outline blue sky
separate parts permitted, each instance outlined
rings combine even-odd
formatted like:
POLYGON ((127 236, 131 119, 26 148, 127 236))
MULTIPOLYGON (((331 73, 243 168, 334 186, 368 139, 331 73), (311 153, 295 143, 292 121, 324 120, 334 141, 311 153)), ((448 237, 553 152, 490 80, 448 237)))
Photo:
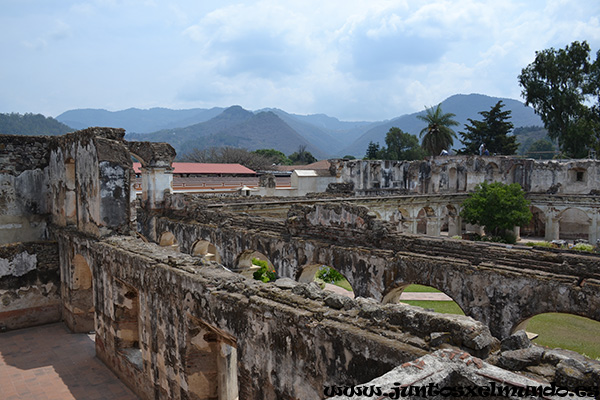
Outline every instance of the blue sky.
POLYGON ((587 40, 594 53, 600 48, 600 4, 599 0, 505 1, 446 0, 381 0, 221 1, 103 0, 78 1, 62 0, 0 0, 0 49, 4 57, 0 65, 0 112, 31 112, 54 116, 74 108, 101 108, 114 111, 132 107, 205 108, 238 104, 250 111, 273 106, 297 114, 324 113, 345 120, 382 120, 421 110, 457 93, 476 93, 520 99, 517 75, 534 57, 536 49, 561 48, 576 40, 587 40))

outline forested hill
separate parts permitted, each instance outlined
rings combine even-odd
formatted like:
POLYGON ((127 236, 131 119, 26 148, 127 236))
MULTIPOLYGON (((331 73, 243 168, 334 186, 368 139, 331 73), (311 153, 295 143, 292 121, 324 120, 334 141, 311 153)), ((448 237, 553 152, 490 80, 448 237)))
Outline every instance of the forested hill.
POLYGON ((51 117, 46 117, 41 114, 26 113, 26 114, 11 113, 9 114, 0 114, 0 134, 31 135, 61 135, 75 130, 51 117))

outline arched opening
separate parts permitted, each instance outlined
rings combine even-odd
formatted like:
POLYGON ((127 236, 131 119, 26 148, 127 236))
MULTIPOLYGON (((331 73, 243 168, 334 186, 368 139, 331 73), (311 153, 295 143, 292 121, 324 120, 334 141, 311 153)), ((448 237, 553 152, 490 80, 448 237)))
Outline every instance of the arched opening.
POLYGON ((464 192, 467 190, 468 176, 466 168, 465 168, 461 166, 457 168, 457 192, 464 192))
POLYGON ((215 245, 210 242, 206 240, 198 240, 192 245, 191 255, 204 257, 207 261, 214 261, 220 264, 221 260, 220 254, 218 249, 215 245))
POLYGON ((76 167, 74 159, 70 158, 65 161, 65 209, 64 209, 66 225, 76 225, 77 221, 77 206, 76 183, 76 167))
POLYGON ((237 344, 234 338, 216 327, 212 326, 197 318, 188 315, 188 328, 186 334, 186 344, 184 366, 188 389, 188 395, 191 400, 215 399, 224 400, 234 400, 238 398, 237 344))
POLYGON ((429 309, 439 313, 462 315, 466 315, 461 307, 449 296, 437 289, 429 286, 417 284, 403 283, 393 288, 386 293, 382 301, 383 304, 389 304, 402 303, 429 309))
POLYGON ((334 268, 320 263, 304 265, 297 280, 302 283, 309 283, 315 281, 325 290, 328 290, 352 298, 354 297, 353 289, 350 283, 346 277, 334 268))
POLYGON ((71 280, 64 285, 64 319, 68 327, 74 332, 89 332, 95 330, 95 315, 92 271, 86 259, 81 254, 76 254, 72 260, 71 265, 71 280))
POLYGON ((522 164, 515 164, 511 169, 508 176, 512 177, 512 183, 517 183, 522 186, 521 187, 525 188, 524 181, 525 176, 524 172, 524 168, 522 164))
POLYGON ((260 270, 263 265, 266 265, 266 268, 270 271, 274 271, 274 267, 272 263, 267 256, 262 253, 255 250, 250 249, 244 251, 238 255, 237 259, 236 257, 235 267, 232 271, 239 273, 243 276, 250 279, 254 279, 254 273, 260 270))
POLYGON ((462 232, 462 225, 458 210, 455 206, 449 204, 442 208, 442 214, 440 220, 440 235, 445 236, 451 237, 456 236, 460 236, 462 232))
POLYGON ((416 233, 436 236, 436 226, 437 222, 435 219, 435 212, 431 207, 427 206, 420 209, 417 215, 417 226, 416 233))
POLYGON ((165 247, 170 248, 173 250, 179 251, 179 246, 174 234, 168 231, 164 231, 161 235, 159 239, 159 244, 161 247, 165 247))
POLYGON ((589 231, 590 219, 584 211, 574 208, 568 208, 560 213, 559 218, 559 238, 565 240, 575 240, 579 239, 588 240, 589 236, 589 231))
POLYGON ((540 238, 541 241, 545 236, 545 223, 546 217, 543 211, 535 206, 531 206, 530 210, 532 214, 532 218, 529 224, 521 227, 520 231, 520 235, 523 237, 540 238))
POLYGON ((114 309, 115 344, 117 349, 121 353, 132 363, 140 367, 142 366, 142 359, 139 341, 140 341, 139 326, 139 295, 137 290, 132 286, 115 278, 112 292, 113 296, 112 300, 114 309))
POLYGON ((486 165, 485 170, 485 178, 484 178, 486 182, 491 183, 495 181, 496 177, 500 176, 499 175, 499 169, 498 165, 492 162, 491 162, 486 165))
POLYGON ((591 358, 600 358, 600 342, 598 339, 598 332, 600 332, 600 322, 584 317, 571 314, 559 313, 544 313, 532 317, 520 323, 513 331, 526 330, 530 337, 534 337, 533 342, 537 344, 551 348, 557 347, 574 351, 585 355, 591 358))

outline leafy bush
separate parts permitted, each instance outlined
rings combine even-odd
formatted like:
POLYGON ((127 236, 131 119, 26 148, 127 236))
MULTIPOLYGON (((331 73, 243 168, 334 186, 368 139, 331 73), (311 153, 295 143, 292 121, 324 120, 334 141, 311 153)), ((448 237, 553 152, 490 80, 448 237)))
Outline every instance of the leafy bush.
POLYGON ((345 279, 344 276, 334 269, 330 267, 326 266, 321 266, 315 277, 327 283, 335 283, 345 279))
POLYGON ((262 260, 255 258, 252 259, 252 264, 261 267, 253 273, 253 277, 255 280, 259 280, 266 283, 274 281, 278 278, 275 270, 270 270, 267 261, 262 260))
POLYGON ((581 251, 592 252, 594 251, 594 246, 590 244, 584 243, 577 243, 573 248, 573 250, 581 251))

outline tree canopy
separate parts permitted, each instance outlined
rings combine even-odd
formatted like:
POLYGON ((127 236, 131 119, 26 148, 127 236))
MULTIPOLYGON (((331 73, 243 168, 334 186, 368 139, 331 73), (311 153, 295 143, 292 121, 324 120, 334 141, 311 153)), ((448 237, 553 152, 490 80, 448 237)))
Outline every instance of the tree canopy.
POLYGON ((282 152, 274 149, 260 149, 252 151, 254 153, 260 155, 270 160, 272 164, 281 165, 291 165, 292 161, 282 152))
POLYGON ((41 114, 25 113, 27 114, 12 113, 8 114, 0 114, 0 134, 29 135, 61 135, 73 131, 73 129, 50 117, 46 117, 41 114))
POLYGON ((511 110, 502 111, 504 104, 499 100, 489 111, 483 111, 478 113, 483 116, 483 121, 468 119, 470 125, 465 125, 465 132, 459 132, 462 138, 461 142, 465 147, 459 151, 462 154, 478 154, 478 150, 481 144, 485 144, 485 148, 492 154, 511 155, 515 154, 519 145, 516 141, 516 136, 508 136, 508 133, 513 129, 513 124, 509 121, 511 114, 511 110))
POLYGON ((292 153, 289 157, 293 165, 304 165, 313 163, 318 161, 310 152, 306 150, 306 146, 300 145, 297 152, 292 153))
POLYGON ((428 126, 421 130, 419 136, 422 140, 422 147, 431 155, 439 155, 443 149, 448 150, 453 144, 453 139, 456 138, 456 133, 449 127, 459 125, 457 121, 453 120, 456 114, 450 113, 443 113, 440 103, 435 107, 426 108, 426 115, 418 115, 417 118, 426 122, 428 126))
POLYGON ((598 150, 598 138, 600 134, 600 70, 600 50, 597 54, 594 63, 590 63, 590 48, 587 42, 575 42, 562 49, 557 50, 552 48, 537 52, 534 61, 522 70, 518 78, 526 105, 531 105, 543 121, 551 139, 558 139, 559 148, 571 157, 585 157, 590 149, 598 150))
POLYGON ((527 224, 533 218, 529 208, 530 202, 525 199, 524 193, 520 185, 516 183, 510 184, 504 184, 500 182, 494 182, 490 184, 484 182, 476 186, 475 191, 462 203, 462 210, 460 214, 465 222, 482 226, 485 228, 486 233, 494 236, 507 237, 506 231, 512 230, 514 226, 519 226, 527 224))
POLYGON ((364 159, 408 160, 416 160, 424 158, 426 154, 419 144, 417 137, 408 133, 403 132, 400 128, 393 127, 386 133, 386 147, 380 148, 379 143, 370 142, 364 159))

